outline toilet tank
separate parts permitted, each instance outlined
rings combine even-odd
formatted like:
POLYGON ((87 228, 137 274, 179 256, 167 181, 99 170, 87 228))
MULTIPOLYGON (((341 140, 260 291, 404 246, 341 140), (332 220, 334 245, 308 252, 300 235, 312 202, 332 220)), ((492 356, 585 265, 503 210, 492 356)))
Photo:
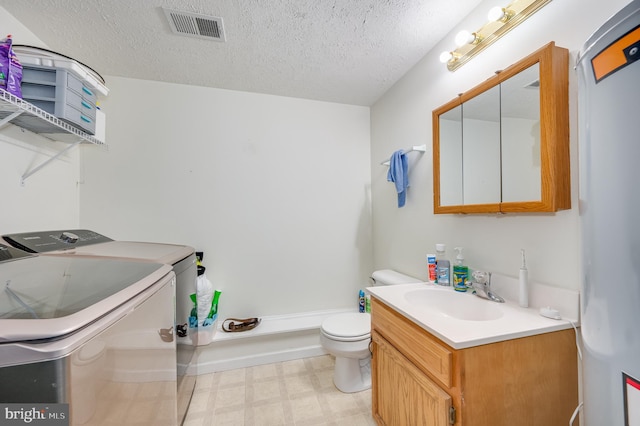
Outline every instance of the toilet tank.
POLYGON ((369 280, 371 285, 373 286, 396 285, 401 284, 420 283, 425 282, 421 280, 401 273, 394 270, 388 269, 378 270, 373 272, 369 280))

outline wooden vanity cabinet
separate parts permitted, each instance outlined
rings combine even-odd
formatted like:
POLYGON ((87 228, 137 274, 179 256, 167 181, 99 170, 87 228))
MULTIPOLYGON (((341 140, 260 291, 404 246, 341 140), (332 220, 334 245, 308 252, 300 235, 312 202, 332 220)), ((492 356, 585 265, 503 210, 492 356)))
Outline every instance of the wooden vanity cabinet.
POLYGON ((457 350, 452 348, 376 298, 372 296, 372 405, 373 417, 379 425, 398 426, 544 426, 567 425, 578 403, 578 369, 574 329, 565 330, 457 350))

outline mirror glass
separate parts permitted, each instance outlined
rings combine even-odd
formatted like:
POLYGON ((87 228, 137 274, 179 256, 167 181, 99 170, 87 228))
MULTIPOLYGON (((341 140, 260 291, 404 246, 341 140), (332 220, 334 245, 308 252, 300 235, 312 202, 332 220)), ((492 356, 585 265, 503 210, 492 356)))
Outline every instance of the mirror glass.
POLYGON ((500 203, 500 86, 498 85, 461 104, 463 116, 462 125, 463 142, 462 157, 463 181, 463 204, 477 204, 500 203))
POLYGON ((539 63, 536 63, 501 83, 494 86, 439 116, 440 156, 440 206, 490 204, 541 199, 539 63))
POLYGON ((539 64, 537 63, 504 81, 501 85, 501 127, 502 155, 507 161, 502 161, 502 201, 511 202, 541 199, 540 134, 540 121, 539 64))
POLYGON ((446 144, 441 144, 440 153, 440 173, 441 203, 444 205, 460 205, 464 203, 463 198, 463 182, 462 141, 462 104, 446 112, 440 116, 439 122, 440 140, 446 140, 446 144))

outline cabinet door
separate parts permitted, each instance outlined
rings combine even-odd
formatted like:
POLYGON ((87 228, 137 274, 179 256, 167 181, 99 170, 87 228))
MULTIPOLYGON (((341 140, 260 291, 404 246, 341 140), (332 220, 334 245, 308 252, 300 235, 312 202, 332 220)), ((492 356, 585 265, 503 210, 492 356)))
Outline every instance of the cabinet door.
POLYGON ((373 331, 373 369, 372 373, 373 385, 372 393, 373 401, 373 416, 380 425, 396 426, 413 425, 445 426, 449 425, 449 414, 451 406, 451 397, 416 367, 388 342, 378 334, 373 331))

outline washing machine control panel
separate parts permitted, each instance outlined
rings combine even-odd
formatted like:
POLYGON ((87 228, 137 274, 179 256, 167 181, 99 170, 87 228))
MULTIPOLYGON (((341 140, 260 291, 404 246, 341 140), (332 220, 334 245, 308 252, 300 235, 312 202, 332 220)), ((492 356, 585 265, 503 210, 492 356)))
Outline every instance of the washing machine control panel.
POLYGON ((4 235, 3 239, 12 246, 31 253, 42 253, 54 251, 64 250, 76 247, 108 242, 113 240, 94 231, 82 229, 68 230, 44 231, 4 235))

